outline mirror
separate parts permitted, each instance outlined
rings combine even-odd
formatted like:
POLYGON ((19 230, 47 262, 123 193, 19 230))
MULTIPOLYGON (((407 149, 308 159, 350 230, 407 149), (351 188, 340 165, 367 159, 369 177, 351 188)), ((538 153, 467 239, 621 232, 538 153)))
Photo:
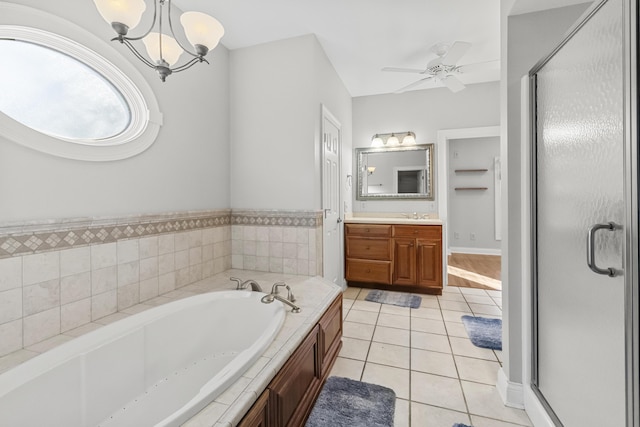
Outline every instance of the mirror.
POLYGON ((434 143, 409 147, 355 148, 357 163, 357 189, 356 196, 357 200, 404 200, 419 199, 434 200, 433 183, 433 155, 434 143))

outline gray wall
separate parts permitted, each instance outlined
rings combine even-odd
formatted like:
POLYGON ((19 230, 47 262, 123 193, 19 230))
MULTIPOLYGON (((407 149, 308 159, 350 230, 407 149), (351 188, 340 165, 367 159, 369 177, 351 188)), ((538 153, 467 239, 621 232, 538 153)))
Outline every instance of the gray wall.
POLYGON ((454 253, 458 249, 471 250, 480 253, 485 252, 500 253, 501 241, 495 239, 495 207, 494 158, 500 156, 500 139, 495 137, 449 140, 449 147, 448 214, 447 223, 449 247, 454 253), (488 190, 466 190, 456 191, 455 187, 486 187, 488 190), (487 172, 455 172, 456 169, 487 169, 487 172), (471 233, 475 234, 475 239, 471 239, 471 233))
MULTIPOLYGON (((369 147, 373 134, 409 131, 415 131, 417 144, 437 143, 437 132, 441 130, 473 127, 496 126, 500 121, 499 98, 499 82, 468 85, 465 90, 455 94, 444 88, 412 91, 401 94, 392 94, 357 97, 353 101, 353 147, 369 147)), ((432 202, 424 201, 354 201, 354 211, 369 212, 436 212, 438 200, 432 202)), ((434 176, 437 176, 437 145, 434 154, 434 176)))
MULTIPOLYGON (((114 44, 104 48, 121 51, 123 57, 131 61, 147 79, 157 98, 164 122, 156 142, 146 151, 135 157, 120 161, 94 163, 64 159, 37 152, 0 137, 0 192, 2 199, 0 222, 53 218, 92 216, 105 216, 174 211, 230 208, 229 183, 229 53, 221 44, 208 57, 211 64, 198 65, 183 73, 173 75, 163 84, 152 69, 146 67, 121 46, 114 44)), ((63 2, 43 2, 39 0, 22 0, 13 2, 40 9, 59 16, 92 32, 104 40, 112 38, 113 32, 100 16, 92 2, 83 0, 67 0, 63 2)))
POLYGON ((503 235, 503 261, 502 268, 503 292, 508 302, 505 306, 503 317, 507 326, 503 332, 507 337, 505 373, 511 382, 522 383, 522 369, 521 316, 522 312, 521 273, 522 264, 521 253, 521 190, 520 167, 522 144, 521 137, 520 88, 521 78, 541 59, 551 52, 562 40, 567 31, 591 3, 577 5, 520 15, 510 16, 507 23, 507 45, 507 124, 508 140, 507 144, 508 158, 508 214, 506 239, 503 235))
POLYGON ((341 123, 344 160, 350 162, 351 140, 351 98, 314 35, 303 36, 236 50, 231 53, 231 100, 231 203, 234 208, 247 209, 319 209, 321 205, 320 162, 320 148, 321 104, 325 105, 341 123))

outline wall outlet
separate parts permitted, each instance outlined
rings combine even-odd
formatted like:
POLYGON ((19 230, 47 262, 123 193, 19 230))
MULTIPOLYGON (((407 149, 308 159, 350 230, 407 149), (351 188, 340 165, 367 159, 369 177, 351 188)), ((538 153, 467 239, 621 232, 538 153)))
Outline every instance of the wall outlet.
POLYGON ((460 239, 460 235, 459 232, 454 232, 454 238, 455 240, 459 240, 460 239))
POLYGON ((472 232, 471 234, 470 232, 470 240, 475 241, 476 239, 476 234, 472 232))

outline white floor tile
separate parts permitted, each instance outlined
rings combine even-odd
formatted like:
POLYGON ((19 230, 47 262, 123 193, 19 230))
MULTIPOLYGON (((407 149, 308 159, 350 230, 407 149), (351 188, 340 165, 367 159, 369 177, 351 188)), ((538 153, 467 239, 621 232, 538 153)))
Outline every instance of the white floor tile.
POLYGON ((473 288, 460 287, 460 290, 463 295, 471 295, 488 296, 487 292, 486 290, 473 288))
POLYGON ((471 310, 468 304, 464 301, 456 301, 440 300, 440 305, 443 310, 462 311, 471 311, 471 310))
POLYGON ((410 427, 411 425, 409 415, 410 407, 410 403, 408 400, 400 399, 396 399, 395 408, 394 427, 410 427))
POLYGON ((411 310, 409 307, 405 307, 397 306, 389 304, 382 304, 380 311, 380 313, 396 315, 405 316, 410 316, 411 310))
POLYGON ((478 347, 471 343, 470 339, 466 338, 456 337, 451 337, 450 335, 449 339, 451 344, 453 354, 458 355, 482 359, 493 361, 497 361, 495 354, 492 350, 487 349, 478 347))
POLYGON ((454 356, 460 379, 469 381, 478 382, 490 385, 495 385, 497 380, 497 374, 501 364, 497 362, 461 356, 454 356))
POLYGON ((443 288, 443 295, 446 293, 460 293, 460 287, 452 286, 447 286, 443 288))
POLYGON ((469 416, 467 413, 436 407, 415 402, 411 402, 411 420, 413 426, 426 427, 449 427, 457 423, 461 423, 469 425, 469 416))
POLYGON ((496 420, 488 418, 480 417, 481 416, 471 415, 472 423, 473 427, 521 427, 521 425, 496 420))
POLYGON ((378 317, 378 313, 351 309, 349 313, 345 319, 346 321, 374 325, 376 324, 378 317))
POLYGON ((370 341, 360 340, 351 338, 343 337, 342 340, 343 344, 339 354, 339 356, 348 358, 353 359, 361 360, 365 361, 369 350, 370 341))
POLYGON ((461 317, 464 315, 474 316, 470 309, 465 312, 457 311, 446 310, 442 310, 442 314, 444 321, 462 323, 461 317))
POLYGON ((465 297, 467 303, 483 304, 490 305, 495 305, 495 302, 490 296, 468 295, 463 296, 465 297))
POLYGON ((410 365, 410 348, 384 343, 372 342, 369 351, 367 362, 371 362, 373 363, 406 369, 409 369, 410 365))
POLYGON ((410 317, 406 316, 400 316, 389 314, 380 314, 378 320, 377 324, 380 326, 384 326, 393 328, 404 329, 410 329, 410 317))
POLYGON ((451 349, 448 337, 445 335, 434 334, 416 331, 411 331, 411 348, 447 353, 451 353, 451 349))
POLYGON ((456 367, 453 356, 448 353, 435 352, 418 349, 411 349, 411 370, 455 378, 458 378, 456 367))
POLYGON ((409 370, 376 364, 367 362, 365 366, 362 381, 381 385, 393 389, 399 399, 409 399, 409 384, 410 372, 409 370))
POLYGON ((459 380, 420 372, 413 371, 411 374, 411 400, 440 407, 466 412, 466 406, 459 380))
POLYGON ((440 304, 444 301, 461 302, 466 302, 466 301, 463 295, 459 293, 443 293, 442 295, 438 297, 440 304))
POLYGON ((471 309, 475 315, 487 315, 502 316, 502 310, 498 306, 494 305, 490 305, 470 303, 469 305, 471 309))
POLYGON ((411 317, 419 318, 423 318, 435 320, 442 320, 442 315, 440 309, 430 308, 424 308, 422 307, 417 309, 413 309, 410 311, 411 317))
POLYGON ((335 376, 344 377, 359 381, 361 380, 362 374, 364 367, 365 362, 364 361, 349 359, 341 357, 338 357, 335 362, 330 373, 331 376, 335 376))
POLYGON ((358 296, 361 290, 361 288, 355 287, 347 287, 347 288, 343 293, 343 298, 346 299, 351 299, 355 300, 358 296))
POLYGON ((380 310, 382 304, 368 301, 360 300, 356 300, 352 306, 351 308, 355 310, 358 310, 378 313, 380 310))
POLYGON ((374 325, 345 321, 343 324, 343 336, 346 337, 359 339, 364 340, 371 340, 375 329, 374 325))
POLYGON ((439 309, 440 307, 438 300, 438 297, 430 295, 422 295, 422 301, 420 307, 423 308, 434 308, 439 309))
POLYGON ((452 322, 445 322, 445 325, 447 332, 448 335, 451 336, 459 337, 468 338, 468 335, 466 329, 465 330, 464 324, 460 323, 452 322))
POLYGON ((432 333, 446 335, 446 330, 443 321, 427 319, 415 318, 411 318, 411 330, 414 331, 432 333))
POLYGON ((462 385, 470 414, 496 419, 513 423, 530 426, 530 420, 524 411, 507 407, 503 403, 495 386, 487 385, 464 381, 462 381, 462 385))
POLYGON ((402 346, 409 347, 410 343, 410 331, 406 330, 381 326, 377 326, 373 335, 373 341, 384 343, 397 345, 402 346))

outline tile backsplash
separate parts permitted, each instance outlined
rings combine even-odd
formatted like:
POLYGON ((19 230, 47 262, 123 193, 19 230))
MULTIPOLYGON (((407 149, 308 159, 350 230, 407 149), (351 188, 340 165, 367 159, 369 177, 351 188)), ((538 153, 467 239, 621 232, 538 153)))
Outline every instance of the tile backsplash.
POLYGON ((322 212, 310 211, 233 211, 228 209, 113 218, 88 218, 14 224, 0 224, 0 357, 141 303, 153 304, 156 297, 232 268, 311 276, 322 273, 322 212))

